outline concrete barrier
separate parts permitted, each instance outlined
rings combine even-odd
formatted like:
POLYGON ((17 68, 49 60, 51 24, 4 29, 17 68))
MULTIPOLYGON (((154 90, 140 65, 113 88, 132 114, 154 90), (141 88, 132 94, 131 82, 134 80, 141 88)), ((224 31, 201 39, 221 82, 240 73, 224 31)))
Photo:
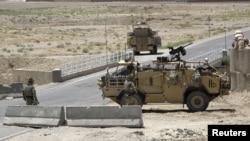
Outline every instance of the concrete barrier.
POLYGON ((16 93, 21 93, 23 88, 23 83, 15 82, 17 83, 6 84, 2 85, 4 84, 0 84, 0 94, 16 93))
POLYGON ((231 84, 230 88, 232 88, 229 90, 234 91, 235 91, 237 87, 237 78, 236 80, 237 76, 236 78, 236 72, 235 71, 231 71, 230 73, 231 77, 231 84))
POLYGON ((246 78, 246 85, 247 91, 249 91, 250 93, 250 73, 247 73, 246 78))
POLYGON ((29 77, 33 78, 35 80, 35 84, 41 85, 46 84, 53 82, 52 77, 53 79, 52 75, 52 71, 33 70, 25 69, 26 68, 23 68, 19 69, 14 69, 13 72, 13 80, 16 82, 20 82, 26 84, 29 77))
POLYGON ((249 66, 250 62, 249 64, 250 58, 250 50, 249 46, 247 50, 246 48, 243 53, 244 58, 245 59, 241 62, 238 63, 243 64, 242 70, 242 74, 243 73, 245 74, 250 73, 250 64, 249 66))
POLYGON ((250 71, 250 67, 249 63, 250 57, 250 48, 248 47, 246 47, 246 48, 238 50, 232 49, 230 49, 231 54, 230 65, 231 83, 231 91, 242 91, 246 90, 249 91, 250 89, 250 75, 249 77, 250 71))
POLYGON ((231 52, 230 56, 231 60, 230 58, 230 72, 237 71, 238 66, 239 68, 238 64, 239 66, 238 61, 238 55, 236 50, 232 49, 230 49, 230 54, 231 52))
POLYGON ((139 128, 143 127, 142 115, 142 111, 141 106, 127 106, 123 107, 113 106, 95 106, 93 107, 66 107, 66 125, 70 126, 87 127, 112 127, 116 126, 129 127, 135 127, 139 128))
POLYGON ((6 125, 24 126, 29 127, 44 127, 57 126, 61 125, 65 123, 65 115, 64 108, 62 107, 52 107, 34 106, 8 106, 6 110, 3 124, 6 125))

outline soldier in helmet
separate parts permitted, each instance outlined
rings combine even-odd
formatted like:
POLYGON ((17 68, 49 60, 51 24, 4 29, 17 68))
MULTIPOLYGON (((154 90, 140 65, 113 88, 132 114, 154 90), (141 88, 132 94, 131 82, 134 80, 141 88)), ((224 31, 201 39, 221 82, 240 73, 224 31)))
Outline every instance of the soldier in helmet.
POLYGON ((23 89, 22 94, 23 92, 23 97, 26 102, 26 105, 38 105, 39 103, 38 99, 37 99, 35 87, 33 86, 34 82, 34 79, 33 78, 29 78, 28 81, 27 86, 23 89))
POLYGON ((241 30, 236 30, 234 34, 234 41, 232 45, 234 49, 242 49, 246 47, 249 43, 248 39, 245 37, 244 36, 244 35, 241 30))

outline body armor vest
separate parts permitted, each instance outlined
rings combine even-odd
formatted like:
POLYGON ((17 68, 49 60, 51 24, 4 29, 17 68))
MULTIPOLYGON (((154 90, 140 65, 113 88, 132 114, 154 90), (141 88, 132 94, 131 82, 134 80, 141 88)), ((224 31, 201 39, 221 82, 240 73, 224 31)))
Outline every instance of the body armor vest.
POLYGON ((33 96, 33 88, 35 87, 31 86, 27 86, 23 91, 24 92, 24 96, 33 96))

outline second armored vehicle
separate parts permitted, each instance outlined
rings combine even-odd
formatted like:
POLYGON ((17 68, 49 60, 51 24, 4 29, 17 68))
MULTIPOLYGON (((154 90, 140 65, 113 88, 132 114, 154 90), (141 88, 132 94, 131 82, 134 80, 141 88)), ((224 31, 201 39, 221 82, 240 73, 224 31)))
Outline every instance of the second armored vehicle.
POLYGON ((171 57, 159 57, 153 61, 155 67, 147 66, 142 66, 139 62, 131 60, 123 61, 119 62, 116 71, 112 73, 107 72, 98 82, 99 87, 103 93, 103 97, 107 97, 111 99, 115 102, 121 105, 142 105, 150 103, 173 103, 186 104, 189 110, 194 112, 197 111, 203 111, 207 109, 210 101, 217 97, 229 94, 230 86, 230 80, 226 73, 221 73, 215 68, 208 63, 208 61, 200 62, 187 62, 180 59, 180 54, 185 55, 186 53, 184 46, 176 49, 172 48, 170 52, 171 57), (193 68, 192 66, 197 66, 193 68))
POLYGON ((154 31, 144 22, 140 22, 142 23, 137 23, 137 24, 133 26, 133 32, 129 32, 127 42, 128 48, 133 49, 135 55, 141 54, 139 53, 142 51, 148 51, 152 54, 157 54, 157 51, 158 49, 161 45, 161 38, 156 31, 154 31))

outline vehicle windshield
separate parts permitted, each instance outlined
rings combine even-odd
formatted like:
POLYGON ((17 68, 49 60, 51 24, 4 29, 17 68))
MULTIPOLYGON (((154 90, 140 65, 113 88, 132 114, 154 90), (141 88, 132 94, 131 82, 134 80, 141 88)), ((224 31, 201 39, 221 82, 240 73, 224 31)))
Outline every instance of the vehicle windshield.
POLYGON ((133 69, 134 69, 133 64, 131 64, 127 66, 118 66, 116 71, 111 74, 114 76, 126 76, 132 73, 133 69))

